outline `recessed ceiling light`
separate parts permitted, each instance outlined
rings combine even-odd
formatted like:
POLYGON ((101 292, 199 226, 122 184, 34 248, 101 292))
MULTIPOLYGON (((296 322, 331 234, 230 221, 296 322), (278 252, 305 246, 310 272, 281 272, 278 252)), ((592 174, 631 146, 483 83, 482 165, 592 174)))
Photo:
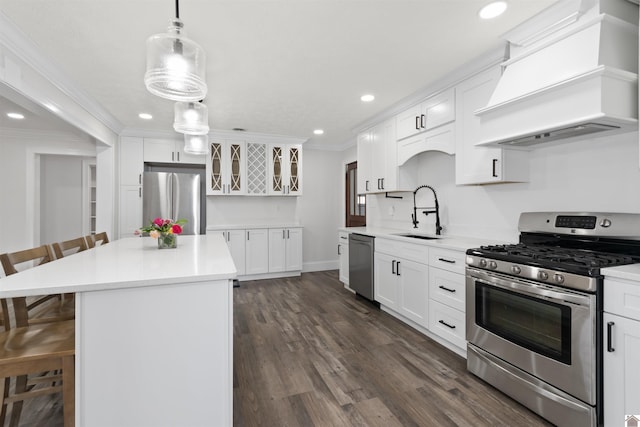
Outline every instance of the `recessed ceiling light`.
POLYGON ((317 129, 312 132, 316 135, 320 135, 324 134, 324 131, 321 129, 317 129))
POLYGON ((370 94, 364 94, 366 95, 362 95, 360 99, 364 102, 370 102, 374 100, 375 98, 375 96, 370 94))
POLYGON ((140 113, 139 116, 139 118, 146 120, 149 120, 153 118, 153 116, 151 114, 147 113, 140 113))
POLYGON ((491 19, 496 17, 502 14, 507 8, 507 1, 496 1, 491 3, 490 3, 483 7, 478 13, 481 19, 491 19))
POLYGON ((7 117, 14 119, 24 119, 24 115, 19 113, 9 112, 11 113, 7 113, 7 117))

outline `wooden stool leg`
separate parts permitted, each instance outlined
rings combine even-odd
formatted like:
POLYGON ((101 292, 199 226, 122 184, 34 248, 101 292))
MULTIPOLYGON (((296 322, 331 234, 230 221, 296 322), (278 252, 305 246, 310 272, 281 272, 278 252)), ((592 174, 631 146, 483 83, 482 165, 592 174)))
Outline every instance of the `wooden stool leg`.
MULTIPOLYGON (((19 426, 20 417, 23 405, 23 400, 13 402, 12 406, 10 424, 11 427, 15 427, 19 426)), ((27 375, 21 375, 16 378, 15 394, 18 395, 18 394, 26 392, 27 388, 27 382, 28 378, 27 375)))
POLYGON ((74 427, 75 423, 75 356, 68 356, 62 358, 63 374, 63 403, 64 427, 74 427))
POLYGON ((10 381, 10 377, 6 377, 5 379, 4 377, 4 387, 1 399, 2 399, 1 403, 0 416, 0 426, 4 426, 5 421, 7 413, 7 406, 8 406, 5 400, 8 396, 9 395, 10 381))

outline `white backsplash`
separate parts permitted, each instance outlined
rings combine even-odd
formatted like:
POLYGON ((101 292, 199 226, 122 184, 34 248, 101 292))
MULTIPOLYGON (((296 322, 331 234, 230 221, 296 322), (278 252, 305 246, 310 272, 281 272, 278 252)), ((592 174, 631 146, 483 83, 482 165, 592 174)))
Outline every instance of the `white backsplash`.
MULTIPOLYGON (((540 148, 529 152, 531 174, 529 183, 520 183, 477 186, 455 186, 455 157, 438 152, 420 154, 419 183, 432 186, 437 192, 440 205, 440 215, 444 234, 484 238, 495 240, 516 241, 518 237, 517 223, 520 213, 526 211, 592 211, 640 213, 640 175, 637 132, 540 148)), ((413 226, 410 219, 413 209, 413 193, 391 193, 404 197, 400 199, 386 198, 384 194, 367 196, 367 225, 410 230, 413 226)), ((435 215, 418 213, 418 232, 435 233, 435 215)), ((427 188, 417 194, 418 206, 433 206, 433 195, 427 188)))

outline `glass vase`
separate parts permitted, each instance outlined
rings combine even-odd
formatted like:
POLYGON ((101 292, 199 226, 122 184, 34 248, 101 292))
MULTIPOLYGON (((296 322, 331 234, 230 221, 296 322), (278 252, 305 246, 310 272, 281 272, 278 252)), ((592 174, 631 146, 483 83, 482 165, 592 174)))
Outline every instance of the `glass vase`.
POLYGON ((161 233, 158 237, 158 249, 175 248, 177 247, 177 234, 169 233, 161 233))

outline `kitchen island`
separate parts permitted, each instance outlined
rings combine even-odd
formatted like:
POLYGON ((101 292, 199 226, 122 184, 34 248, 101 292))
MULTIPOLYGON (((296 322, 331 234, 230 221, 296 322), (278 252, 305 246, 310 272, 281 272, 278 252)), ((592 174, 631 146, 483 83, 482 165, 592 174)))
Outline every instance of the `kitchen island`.
POLYGON ((156 240, 149 238, 126 238, 0 279, 0 298, 72 292, 76 294, 76 426, 195 426, 204 425, 227 426, 232 425, 232 378, 233 366, 232 285, 236 270, 224 240, 220 235, 178 236, 178 248, 158 250, 156 240))

